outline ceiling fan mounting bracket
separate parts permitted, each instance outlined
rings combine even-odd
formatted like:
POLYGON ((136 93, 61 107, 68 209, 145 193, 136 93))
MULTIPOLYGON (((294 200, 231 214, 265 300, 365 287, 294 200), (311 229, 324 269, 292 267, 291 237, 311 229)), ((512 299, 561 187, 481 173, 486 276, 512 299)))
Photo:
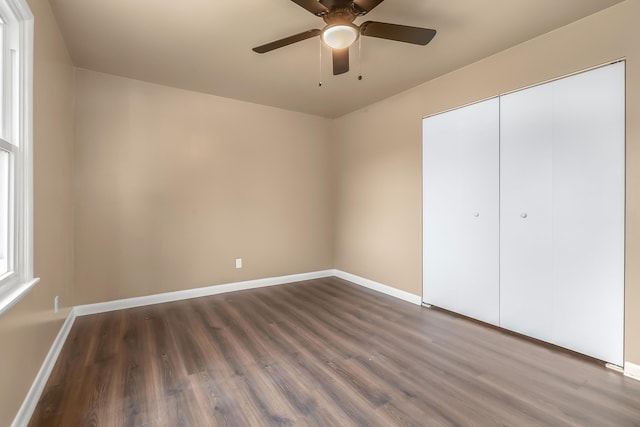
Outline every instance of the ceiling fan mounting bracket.
POLYGON ((337 11, 343 11, 340 13, 344 13, 349 15, 353 15, 352 22, 356 17, 363 16, 369 12, 357 5, 354 1, 350 0, 320 0, 319 3, 326 8, 322 10, 313 12, 315 15, 322 18, 326 20, 326 16, 335 15, 337 11))

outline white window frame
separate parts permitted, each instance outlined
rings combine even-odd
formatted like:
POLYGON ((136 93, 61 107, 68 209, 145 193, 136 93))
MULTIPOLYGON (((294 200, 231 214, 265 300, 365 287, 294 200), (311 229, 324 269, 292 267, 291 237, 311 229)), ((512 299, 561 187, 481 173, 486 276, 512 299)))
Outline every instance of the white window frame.
POLYGON ((5 138, 0 138, 0 149, 12 152, 13 164, 10 175, 10 191, 14 196, 10 198, 8 259, 9 271, 0 277, 0 315, 4 313, 28 293, 39 280, 33 277, 33 153, 32 149, 33 129, 33 43, 34 19, 26 0, 0 0, 0 15, 7 26, 0 45, 2 52, 3 79, 2 86, 11 90, 3 90, 0 100, 2 104, 2 121, 5 125, 2 134, 5 138), (4 61, 12 52, 16 61, 4 61), (10 140, 14 145, 6 146, 10 140))

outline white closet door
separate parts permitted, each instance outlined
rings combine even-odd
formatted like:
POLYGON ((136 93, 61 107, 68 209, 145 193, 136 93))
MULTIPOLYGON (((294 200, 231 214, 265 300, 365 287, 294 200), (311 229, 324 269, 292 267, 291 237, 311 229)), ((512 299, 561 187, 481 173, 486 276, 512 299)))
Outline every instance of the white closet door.
POLYGON ((623 361, 624 265, 624 174, 625 110, 624 63, 621 62, 553 82, 554 137, 553 170, 553 258, 555 343, 621 366, 623 361))
POLYGON ((447 309, 493 324, 499 324, 499 155, 499 102, 496 98, 423 119, 423 301, 447 309))
POLYGON ((533 337, 549 341, 553 334, 553 308, 551 302, 553 291, 552 209, 553 145, 553 111, 551 107, 553 96, 551 85, 541 85, 500 97, 500 104, 500 318, 500 326, 533 337))
POLYGON ((593 356, 618 365, 623 363, 624 223, 624 63, 619 63, 501 97, 501 301, 500 306, 501 326, 593 356))

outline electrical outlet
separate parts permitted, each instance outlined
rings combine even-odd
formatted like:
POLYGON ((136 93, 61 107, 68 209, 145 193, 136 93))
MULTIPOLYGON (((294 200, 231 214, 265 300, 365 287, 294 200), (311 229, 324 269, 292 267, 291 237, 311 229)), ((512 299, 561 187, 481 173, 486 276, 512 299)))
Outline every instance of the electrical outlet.
POLYGON ((54 311, 56 314, 59 310, 60 306, 60 300, 59 296, 55 296, 54 299, 54 311))
POLYGON ((235 260, 235 265, 236 269, 241 269, 242 267, 242 260, 243 259, 239 258, 235 260))

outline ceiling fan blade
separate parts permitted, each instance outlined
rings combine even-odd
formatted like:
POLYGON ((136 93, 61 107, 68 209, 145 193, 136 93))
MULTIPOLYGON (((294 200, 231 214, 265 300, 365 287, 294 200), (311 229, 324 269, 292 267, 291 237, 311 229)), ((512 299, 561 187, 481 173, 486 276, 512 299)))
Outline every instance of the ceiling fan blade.
POLYGON ((333 75, 337 75, 345 73, 349 71, 349 48, 345 48, 343 49, 333 49, 332 53, 333 59, 333 75))
POLYGON ((363 15, 369 12, 381 3, 384 0, 354 0, 354 3, 357 8, 357 9, 361 11, 363 15))
POLYGON ((318 29, 313 29, 294 35, 263 45, 251 49, 255 52, 260 53, 264 53, 283 47, 290 45, 294 43, 308 39, 317 36, 322 32, 318 29))
POLYGON ((392 40, 396 41, 421 45, 425 45, 429 43, 436 34, 436 30, 393 24, 371 21, 367 21, 360 26, 362 35, 392 40))
POLYGON ((313 14, 318 16, 322 16, 328 12, 327 8, 317 0, 290 0, 298 5, 307 10, 313 14))

